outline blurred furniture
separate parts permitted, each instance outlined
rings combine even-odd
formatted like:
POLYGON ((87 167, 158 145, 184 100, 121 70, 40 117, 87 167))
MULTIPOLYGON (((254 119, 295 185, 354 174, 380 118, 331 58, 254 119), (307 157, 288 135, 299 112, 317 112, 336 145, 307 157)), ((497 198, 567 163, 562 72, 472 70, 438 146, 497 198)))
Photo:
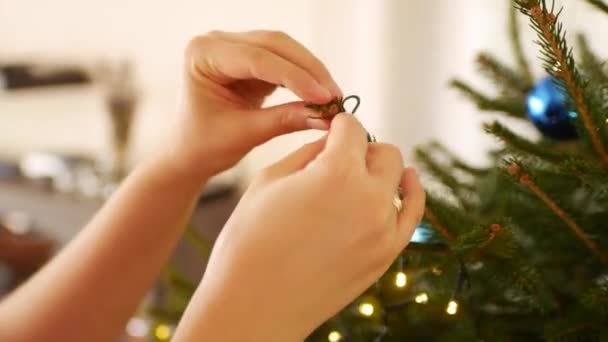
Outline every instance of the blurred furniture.
POLYGON ((81 68, 73 66, 55 66, 26 63, 14 63, 12 64, 0 65, 0 89, 4 88, 8 90, 13 90, 37 87, 82 84, 91 83, 91 79, 87 72, 81 68))
MULTIPOLYGON (((6 225, 2 222, 0 225, 0 261, 4 267, 2 286, 0 288, 0 297, 11 288, 17 286, 40 268, 51 256, 54 244, 52 240, 34 230, 24 227, 18 227, 14 230, 10 225, 6 225)), ((20 213, 14 213, 16 216, 20 213)))
MULTIPOLYGON (((36 227, 36 233, 44 236, 48 239, 56 242, 56 246, 53 250, 58 250, 70 241, 90 219, 103 204, 101 199, 81 196, 74 194, 50 191, 49 188, 33 182, 18 178, 0 180, 0 213, 18 212, 27 215, 32 225, 36 227)), ((214 241, 226 221, 239 200, 240 195, 233 187, 222 185, 211 185, 202 195, 193 215, 192 223, 208 241, 214 241)), ((172 256, 172 261, 193 279, 200 278, 204 270, 204 262, 186 241, 180 241, 172 256)), ((27 271, 21 275, 28 275, 36 268, 42 264, 40 260, 46 253, 50 255, 50 248, 39 242, 30 241, 27 250, 31 255, 23 261, 23 269, 27 271)), ((4 246, 0 242, 0 250, 4 246)), ((4 258, 0 252, 0 259, 4 258)))

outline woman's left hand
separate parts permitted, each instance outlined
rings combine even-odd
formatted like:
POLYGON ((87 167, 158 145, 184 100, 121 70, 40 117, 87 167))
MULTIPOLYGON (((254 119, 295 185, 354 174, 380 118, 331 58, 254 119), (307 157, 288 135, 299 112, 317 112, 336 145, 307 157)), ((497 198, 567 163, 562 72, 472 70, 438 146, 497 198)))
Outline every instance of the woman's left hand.
POLYGON ((271 31, 258 31, 235 33, 217 31, 192 39, 185 52, 184 74, 185 80, 178 111, 178 123, 172 131, 174 137, 168 142, 172 163, 188 174, 201 179, 222 171, 236 164, 245 154, 258 145, 279 135, 305 129, 328 129, 328 122, 308 118, 315 114, 301 101, 266 108, 262 108, 263 101, 280 85, 285 86, 306 102, 325 103, 336 97, 342 96, 341 91, 323 64, 305 47, 284 33, 271 31))

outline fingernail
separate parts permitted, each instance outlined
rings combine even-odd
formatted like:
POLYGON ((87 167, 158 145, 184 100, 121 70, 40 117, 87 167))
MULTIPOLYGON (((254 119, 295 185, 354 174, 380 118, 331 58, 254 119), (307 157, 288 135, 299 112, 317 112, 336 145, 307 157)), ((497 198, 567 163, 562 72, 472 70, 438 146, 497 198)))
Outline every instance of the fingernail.
POLYGON ((307 127, 311 128, 309 129, 328 130, 329 128, 329 122, 323 119, 311 118, 307 118, 306 121, 307 127))

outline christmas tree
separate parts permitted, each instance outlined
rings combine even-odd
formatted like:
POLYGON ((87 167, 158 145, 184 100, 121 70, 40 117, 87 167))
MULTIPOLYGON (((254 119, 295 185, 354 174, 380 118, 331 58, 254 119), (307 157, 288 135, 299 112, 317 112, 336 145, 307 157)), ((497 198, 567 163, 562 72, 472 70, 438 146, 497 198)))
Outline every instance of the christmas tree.
MULTIPOLYGON (((514 341, 561 340, 590 341, 608 340, 608 131, 608 73, 601 59, 593 53, 582 35, 577 36, 576 59, 560 19, 561 10, 544 0, 514 0, 510 17, 509 28, 515 59, 514 67, 486 53, 481 53, 476 61, 481 72, 495 82, 497 95, 489 95, 460 80, 452 80, 451 85, 475 102, 481 111, 500 112, 506 116, 533 124, 543 135, 538 141, 528 139, 498 120, 484 125, 485 130, 501 142, 501 148, 490 151, 491 167, 472 167, 439 143, 431 143, 416 150, 421 165, 443 185, 438 191, 429 191, 424 221, 417 230, 418 237, 410 243, 387 273, 350 305, 308 337, 310 341, 514 341), (537 36, 537 41, 546 75, 534 77, 522 49, 517 18, 526 16, 537 36)), ((156 313, 167 322, 177 322, 195 286, 171 268, 165 278, 173 290, 171 305, 156 313)), ((581 0, 607 13, 608 5, 600 0, 581 0)), ((195 232, 189 234, 204 255, 209 252, 195 232)))

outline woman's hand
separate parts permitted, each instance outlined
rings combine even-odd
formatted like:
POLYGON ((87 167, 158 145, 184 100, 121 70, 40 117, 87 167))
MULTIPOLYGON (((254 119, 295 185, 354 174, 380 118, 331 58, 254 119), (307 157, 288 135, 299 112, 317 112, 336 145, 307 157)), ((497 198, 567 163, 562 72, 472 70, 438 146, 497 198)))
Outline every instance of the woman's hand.
POLYGON ((304 102, 294 102, 268 108, 261 108, 265 98, 273 92, 278 85, 283 85, 306 102, 324 103, 342 95, 340 90, 323 64, 304 47, 284 33, 268 31, 254 31, 242 33, 214 32, 194 38, 186 49, 184 68, 184 84, 180 101, 178 121, 168 149, 172 164, 176 165, 188 175, 198 179, 202 179, 233 166, 248 152, 256 146, 276 136, 290 132, 312 128, 327 129, 327 122, 308 118, 315 113, 304 107, 304 102))
POLYGON ((307 145, 261 173, 254 181, 224 228, 215 246, 204 278, 186 312, 178 331, 177 340, 238 341, 302 341, 312 330, 352 301, 385 272, 398 254, 407 244, 423 213, 425 195, 413 169, 403 169, 401 154, 398 149, 390 145, 366 142, 366 131, 352 115, 340 114, 334 118, 327 139, 307 145), (399 213, 392 203, 398 185, 404 189, 404 210, 399 213))

